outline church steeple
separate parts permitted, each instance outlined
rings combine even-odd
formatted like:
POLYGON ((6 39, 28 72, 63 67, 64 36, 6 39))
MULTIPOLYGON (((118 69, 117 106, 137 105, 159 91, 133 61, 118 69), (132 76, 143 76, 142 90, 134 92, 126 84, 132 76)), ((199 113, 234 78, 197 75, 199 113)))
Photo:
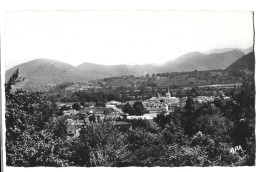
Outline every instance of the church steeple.
POLYGON ((171 96, 171 95, 169 91, 169 86, 168 88, 168 92, 166 94, 166 98, 170 98, 171 96))

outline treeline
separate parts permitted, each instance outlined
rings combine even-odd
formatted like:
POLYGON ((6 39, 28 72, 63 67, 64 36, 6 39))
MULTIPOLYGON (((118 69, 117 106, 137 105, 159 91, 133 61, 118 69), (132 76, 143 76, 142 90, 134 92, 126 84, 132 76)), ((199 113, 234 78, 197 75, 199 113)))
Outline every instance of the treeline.
POLYGON ((46 97, 42 94, 38 92, 28 92, 20 90, 12 91, 12 86, 21 81, 16 70, 16 72, 5 86, 6 92, 6 160, 7 166, 79 166, 83 167, 104 166, 118 167, 133 166, 166 166, 170 167, 183 166, 255 166, 255 89, 254 85, 246 85, 232 94, 232 98, 229 102, 216 101, 212 104, 195 104, 192 98, 188 98, 185 107, 176 110, 168 115, 161 113, 153 121, 143 120, 126 120, 132 124, 132 130, 119 129, 109 122, 99 123, 90 125, 86 124, 81 127, 80 136, 73 139, 67 139, 66 134, 66 118, 56 116, 50 102, 46 101, 46 97), (240 146, 242 149, 234 151, 230 151, 236 146, 240 146))
POLYGON ((148 91, 145 86, 141 85, 140 87, 134 88, 121 87, 114 89, 108 89, 104 88, 96 90, 92 89, 88 90, 80 90, 72 92, 71 91, 67 91, 63 89, 59 89, 53 90, 46 92, 47 98, 49 101, 54 102, 106 102, 114 100, 117 101, 124 102, 134 100, 146 99, 151 98, 151 97, 156 95, 156 91, 148 91), (134 91, 138 89, 138 92, 134 91))
POLYGON ((224 83, 226 84, 231 83, 242 82, 249 79, 253 79, 253 75, 244 71, 238 70, 232 70, 228 71, 224 70, 216 70, 200 71, 194 70, 196 71, 184 72, 171 72, 161 73, 157 73, 156 76, 162 77, 166 77, 172 79, 176 79, 176 81, 181 83, 183 82, 178 80, 189 80, 192 82, 191 83, 187 85, 201 85, 216 84, 220 84, 224 83))
MULTIPOLYGON (((159 90, 155 91, 154 89, 150 90, 147 90, 144 86, 140 86, 138 92, 134 92, 133 89, 128 88, 124 88, 125 90, 121 88, 116 91, 117 90, 99 90, 93 91, 95 90, 89 91, 85 90, 81 91, 70 92, 62 90, 54 92, 48 92, 46 93, 47 97, 48 100, 52 102, 106 102, 115 100, 116 101, 125 102, 133 100, 144 100, 148 99, 152 97, 157 97, 158 93, 162 96, 166 95, 167 91, 163 90, 159 90)), ((191 96, 195 98, 195 97, 200 96, 220 96, 221 94, 221 90, 215 88, 201 89, 197 88, 199 87, 194 87, 190 89, 185 90, 181 88, 176 88, 172 87, 174 88, 172 92, 171 91, 171 96, 178 97, 183 98, 181 97, 186 97, 191 96)), ((232 90, 228 89, 224 89, 226 90, 222 90, 223 92, 226 96, 230 96, 232 94, 232 90)))
POLYGON ((48 100, 49 100, 53 102, 105 102, 114 100, 117 101, 123 100, 127 100, 127 97, 115 91, 106 91, 100 90, 98 91, 80 91, 70 92, 62 91, 54 93, 47 93, 48 97, 47 96, 48 100))
MULTIPOLYGON (((160 86, 161 87, 171 86, 170 87, 175 90, 171 92, 172 96, 181 97, 200 95, 211 96, 215 96, 217 90, 199 90, 198 86, 204 85, 217 84, 240 83, 246 82, 250 81, 254 79, 254 74, 245 71, 233 70, 229 71, 221 70, 216 70, 212 71, 203 71, 181 72, 177 72, 157 73, 156 76, 159 77, 164 77, 164 79, 156 79, 155 74, 151 77, 142 77, 126 76, 107 78, 94 83, 95 87, 101 87, 98 89, 92 88, 85 90, 66 91, 66 87, 73 86, 74 83, 69 82, 58 85, 53 88, 47 92, 48 100, 55 102, 105 102, 113 100, 124 102, 132 100, 136 100, 147 99, 158 95, 158 92, 161 95, 165 95, 168 90, 160 90, 160 86), (193 90, 184 90, 184 87, 191 88, 193 90)), ((223 93, 228 96, 231 94, 230 89, 223 93)))

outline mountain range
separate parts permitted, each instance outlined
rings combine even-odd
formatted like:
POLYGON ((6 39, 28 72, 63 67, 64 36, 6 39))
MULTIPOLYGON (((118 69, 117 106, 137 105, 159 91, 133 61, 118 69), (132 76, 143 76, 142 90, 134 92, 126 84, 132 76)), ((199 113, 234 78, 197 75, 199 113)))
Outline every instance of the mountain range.
POLYGON ((242 57, 233 63, 226 69, 227 71, 238 70, 249 71, 254 72, 255 70, 255 57, 254 52, 252 52, 242 57))
POLYGON ((89 63, 83 63, 77 66, 73 66, 69 64, 53 60, 47 59, 38 59, 27 62, 16 66, 6 71, 6 82, 17 68, 19 68, 20 75, 26 78, 24 82, 18 86, 27 89, 36 89, 38 90, 47 89, 54 85, 69 81, 76 82, 84 82, 89 80, 100 79, 108 77, 112 77, 126 75, 144 76, 146 74, 168 72, 185 71, 204 70, 225 69, 233 63, 245 55, 243 51, 239 49, 217 49, 215 50, 211 50, 211 53, 192 52, 184 55, 174 60, 166 62, 160 65, 153 64, 137 65, 104 65, 89 63))

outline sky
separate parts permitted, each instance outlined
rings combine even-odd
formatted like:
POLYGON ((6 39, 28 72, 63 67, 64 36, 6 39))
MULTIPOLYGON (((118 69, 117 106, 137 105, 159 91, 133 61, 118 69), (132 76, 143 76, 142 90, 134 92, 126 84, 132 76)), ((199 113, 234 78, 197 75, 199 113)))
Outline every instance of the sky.
POLYGON ((17 65, 34 59, 43 58, 51 59, 61 61, 75 66, 80 64, 86 62, 108 65, 117 64, 144 64, 151 63, 158 64, 175 59, 184 54, 194 51, 205 52, 212 49, 231 48, 240 48, 245 49, 253 46, 253 16, 251 12, 243 11, 10 11, 5 13, 4 19, 3 42, 2 46, 5 68, 8 69, 17 65))

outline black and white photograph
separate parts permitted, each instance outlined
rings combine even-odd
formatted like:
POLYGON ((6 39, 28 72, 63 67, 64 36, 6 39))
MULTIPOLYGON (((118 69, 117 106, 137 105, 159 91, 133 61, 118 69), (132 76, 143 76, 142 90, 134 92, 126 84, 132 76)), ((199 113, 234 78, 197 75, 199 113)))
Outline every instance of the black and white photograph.
POLYGON ((4 11, 2 43, 4 47, 2 59, 4 74, 3 87, 4 107, 4 146, 5 166, 10 167, 219 167, 256 166, 256 122, 255 97, 256 93, 255 80, 255 44, 254 11, 230 11, 154 10, 92 10, 72 11, 68 10, 52 11, 14 11, 4 11))

